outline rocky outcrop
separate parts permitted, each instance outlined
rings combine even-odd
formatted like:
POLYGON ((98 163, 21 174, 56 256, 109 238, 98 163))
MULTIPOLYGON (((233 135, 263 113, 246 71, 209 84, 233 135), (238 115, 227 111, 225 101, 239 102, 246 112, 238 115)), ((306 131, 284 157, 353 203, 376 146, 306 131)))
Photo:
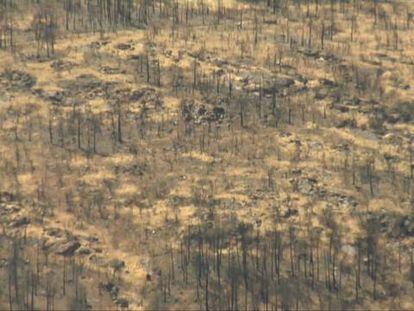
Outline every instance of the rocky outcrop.
POLYGON ((74 240, 75 241, 68 241, 64 242, 55 246, 54 251, 56 254, 66 256, 72 256, 76 253, 75 252, 81 245, 78 241, 74 240))

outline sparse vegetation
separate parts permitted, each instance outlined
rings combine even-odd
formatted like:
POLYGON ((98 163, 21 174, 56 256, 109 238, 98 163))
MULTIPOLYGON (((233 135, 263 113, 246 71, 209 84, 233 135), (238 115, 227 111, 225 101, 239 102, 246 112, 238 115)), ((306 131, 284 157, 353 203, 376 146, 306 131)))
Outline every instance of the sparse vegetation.
POLYGON ((187 1, 113 0, 0 0, 0 310, 173 309, 235 310, 340 309, 414 309, 414 116, 413 95, 414 66, 413 33, 414 4, 408 1, 351 0, 187 1))

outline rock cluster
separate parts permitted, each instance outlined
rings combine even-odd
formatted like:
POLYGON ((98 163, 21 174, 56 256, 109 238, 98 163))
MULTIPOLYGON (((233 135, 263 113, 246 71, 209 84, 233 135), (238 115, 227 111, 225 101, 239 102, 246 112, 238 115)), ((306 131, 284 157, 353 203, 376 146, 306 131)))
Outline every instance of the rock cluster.
POLYGON ((6 70, 0 74, 0 86, 1 86, 5 89, 13 91, 18 91, 24 89, 29 89, 33 87, 36 83, 36 78, 26 72, 18 70, 6 70))
POLYGON ((210 108, 203 104, 195 102, 194 100, 183 100, 181 103, 181 114, 185 122, 193 122, 196 124, 208 123, 213 122, 220 122, 224 119, 225 113, 225 109, 221 107, 216 107, 210 108))

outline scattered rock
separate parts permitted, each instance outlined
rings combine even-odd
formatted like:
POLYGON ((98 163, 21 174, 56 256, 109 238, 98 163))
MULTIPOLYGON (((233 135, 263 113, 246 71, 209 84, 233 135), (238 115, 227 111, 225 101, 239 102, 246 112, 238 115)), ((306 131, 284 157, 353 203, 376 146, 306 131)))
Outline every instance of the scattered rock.
POLYGON ((132 45, 127 43, 121 43, 117 45, 116 48, 120 50, 126 51, 127 50, 132 50, 134 49, 132 45))
POLYGON ((93 251, 89 248, 85 247, 80 247, 76 252, 77 254, 82 255, 90 255, 92 252, 93 251))
POLYGON ((89 46, 92 48, 99 48, 103 46, 105 46, 110 42, 107 40, 100 40, 102 41, 98 41, 92 42, 89 46))
POLYGON ((95 243, 99 242, 99 238, 95 236, 89 236, 85 238, 88 242, 95 243))
POLYGON ((329 88, 332 88, 337 86, 337 83, 331 80, 327 79, 320 79, 319 81, 321 85, 329 88))
POLYGON ((220 58, 216 58, 211 61, 216 65, 216 66, 221 67, 229 64, 228 60, 220 58))
POLYGON ((407 216, 409 215, 402 217, 398 222, 401 234, 404 236, 414 236, 414 217, 412 216, 407 216))
POLYGON ((345 118, 347 119, 339 120, 336 124, 336 128, 356 128, 357 126, 356 120, 352 118, 345 118))
POLYGON ((126 73, 125 70, 121 70, 120 68, 107 66, 102 66, 100 69, 100 70, 102 73, 111 75, 116 74, 124 74, 126 73))
POLYGON ((114 300, 117 299, 119 291, 119 287, 115 284, 112 282, 110 281, 106 283, 100 283, 99 286, 102 290, 104 290, 110 294, 112 299, 114 300))
POLYGON ((123 298, 118 298, 118 300, 117 298, 115 302, 119 307, 124 308, 128 308, 129 306, 129 301, 127 299, 123 298))
POLYGON ((10 227, 15 228, 16 228, 30 224, 30 219, 27 217, 21 217, 14 220, 10 223, 10 227))
POLYGON ((130 55, 129 54, 128 59, 134 61, 139 61, 143 56, 139 54, 132 54, 134 55, 130 55))
POLYGON ((297 209, 295 208, 287 208, 287 209, 282 215, 282 217, 287 218, 294 217, 292 216, 297 216, 299 213, 297 209))
POLYGON ((350 150, 350 148, 348 144, 346 143, 339 143, 341 144, 336 144, 332 146, 333 149, 343 152, 349 152, 350 150))
POLYGON ((154 88, 148 87, 146 87, 141 89, 135 90, 131 92, 128 99, 133 102, 139 102, 147 104, 153 102, 159 103, 160 101, 160 96, 154 88))
POLYGON ((81 245, 78 241, 74 240, 75 241, 68 241, 61 243, 56 244, 54 248, 54 252, 57 254, 65 256, 73 256, 75 252, 81 245))
POLYGON ((71 69, 76 66, 75 65, 75 64, 69 61, 57 60, 52 62, 51 67, 52 68, 56 71, 70 70, 71 69))
POLYGON ((46 234, 52 237, 62 237, 64 232, 62 232, 64 231, 58 228, 48 228, 46 229, 45 230, 46 234))
POLYGON ((251 93, 263 91, 261 92, 265 95, 270 95, 274 93, 279 93, 283 90, 289 88, 295 84, 295 80, 287 76, 283 76, 281 75, 275 76, 265 73, 257 73, 249 71, 242 73, 240 81, 243 83, 242 87, 245 92, 251 93))
POLYGON ((396 145, 404 143, 403 142, 403 138, 400 136, 394 133, 388 133, 382 137, 382 140, 392 144, 396 144, 396 145))
POLYGON ((354 257, 357 252, 356 248, 353 246, 349 244, 346 244, 341 247, 342 252, 346 254, 351 257, 354 257))
POLYGON ((362 104, 362 100, 356 97, 352 97, 354 98, 346 98, 342 100, 342 104, 348 107, 357 107, 362 104))
POLYGON ((405 101, 399 103, 393 108, 392 112, 393 112, 398 116, 398 120, 400 120, 403 122, 410 122, 414 120, 414 101, 405 101))
POLYGON ((1 202, 0 205, 0 215, 9 215, 18 213, 21 209, 22 208, 14 204, 10 203, 5 203, 1 202))
POLYGON ((342 113, 348 113, 350 110, 350 108, 346 105, 335 103, 333 103, 331 107, 331 109, 333 109, 337 110, 342 113))
POLYGON ((388 212, 386 210, 382 210, 377 212, 371 212, 367 217, 367 221, 369 226, 375 226, 380 232, 384 233, 393 238, 412 237, 414 236, 414 216, 410 215, 404 215, 396 213, 388 212))
POLYGON ((225 109, 221 107, 214 107, 212 113, 212 121, 216 121, 223 120, 225 115, 225 109))
POLYGON ((309 146, 311 149, 315 149, 319 150, 323 149, 323 144, 319 142, 315 141, 311 141, 313 142, 309 142, 309 146))
POLYGON ((122 270, 125 266, 125 262, 121 260, 117 259, 114 259, 109 262, 109 266, 115 270, 113 271, 118 271, 122 270))
POLYGON ((89 256, 89 261, 95 265, 102 267, 106 266, 106 262, 104 257, 101 255, 93 254, 89 256))
POLYGON ((15 200, 15 196, 12 194, 8 192, 0 192, 0 202, 11 202, 15 200))
POLYGON ((326 98, 327 96, 328 98, 329 92, 327 88, 320 88, 322 89, 318 89, 315 94, 315 99, 318 100, 322 100, 326 98))
POLYGON ((0 268, 4 268, 8 267, 8 260, 4 258, 1 258, 0 261, 0 268))
MULTIPOLYGON (((54 91, 47 94, 46 93, 46 98, 56 104, 58 103, 62 103, 64 100, 66 96, 65 96, 64 92, 60 91, 54 91)), ((45 96, 44 93, 43 96, 45 96)))
POLYGON ((311 195, 316 194, 317 186, 317 179, 308 177, 303 179, 304 178, 299 179, 298 184, 298 190, 303 194, 311 195))

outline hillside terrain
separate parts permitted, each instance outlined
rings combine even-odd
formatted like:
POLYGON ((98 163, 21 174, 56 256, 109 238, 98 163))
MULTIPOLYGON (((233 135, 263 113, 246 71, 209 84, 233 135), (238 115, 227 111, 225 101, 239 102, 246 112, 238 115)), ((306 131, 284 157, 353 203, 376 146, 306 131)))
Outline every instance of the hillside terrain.
POLYGON ((414 2, 399 0, 269 0, 265 1, 77 0, 0 0, 0 310, 199 310, 414 309, 414 2))

